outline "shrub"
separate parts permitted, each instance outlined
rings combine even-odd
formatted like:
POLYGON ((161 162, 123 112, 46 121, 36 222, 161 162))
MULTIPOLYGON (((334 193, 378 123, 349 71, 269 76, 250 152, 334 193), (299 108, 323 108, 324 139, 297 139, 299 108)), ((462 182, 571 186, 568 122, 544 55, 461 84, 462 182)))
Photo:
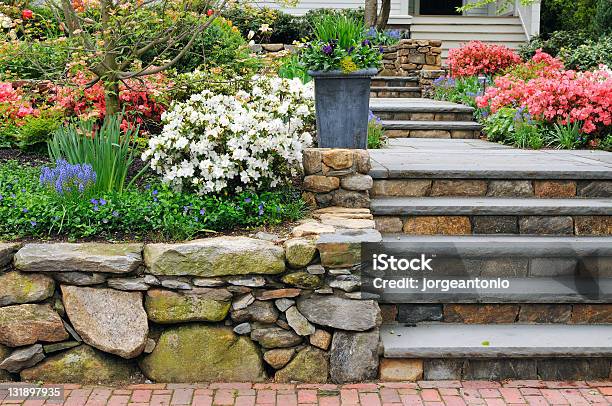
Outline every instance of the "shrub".
MULTIPOLYGON (((119 89, 119 98, 122 103, 124 114, 123 129, 132 124, 142 125, 146 130, 150 122, 157 123, 169 103, 166 91, 173 84, 163 73, 155 74, 136 79, 128 79, 123 81, 119 89)), ((103 84, 98 82, 91 86, 87 87, 92 78, 80 70, 70 76, 71 86, 59 86, 55 87, 56 95, 50 99, 66 111, 68 115, 74 116, 82 120, 103 120, 106 115, 106 102, 103 84)))
POLYGON ((164 185, 155 183, 141 189, 131 188, 120 194, 115 192, 89 194, 85 197, 68 199, 40 182, 40 168, 21 167, 17 162, 3 162, 0 166, 0 238, 7 239, 30 237, 46 239, 55 236, 66 236, 70 238, 120 239, 137 240, 183 240, 206 234, 211 230, 219 231, 281 223, 286 220, 297 220, 303 216, 305 205, 297 191, 290 189, 257 193, 245 192, 228 196, 200 196, 193 194, 175 192, 164 185))
POLYGON ((612 35, 600 37, 597 41, 588 41, 584 44, 574 47, 561 49, 560 55, 564 62, 565 66, 569 69, 579 70, 583 71, 595 69, 600 65, 612 66, 612 35))
MULTIPOLYGON (((577 73, 571 70, 565 70, 549 65, 538 77, 527 81, 514 78, 510 74, 495 78, 495 86, 487 89, 484 95, 477 98, 478 108, 488 108, 494 113, 505 107, 524 107, 537 119, 545 122, 565 124, 568 120, 572 123, 578 121, 582 123, 581 131, 587 134, 596 132, 612 124, 612 74, 604 69, 591 72, 577 73)), ((542 56, 536 63, 547 58, 542 56)))
POLYGON ((14 127, 14 139, 20 149, 30 149, 43 146, 49 141, 54 131, 61 126, 63 119, 61 113, 56 110, 46 110, 39 116, 30 115, 25 117, 22 125, 14 127))
POLYGON ((293 16, 284 12, 266 7, 257 7, 247 4, 239 4, 229 8, 223 13, 226 18, 231 21, 240 31, 245 38, 252 32, 252 39, 258 43, 281 43, 290 44, 308 35, 309 29, 305 18, 293 16))
POLYGON ((547 132, 547 136, 550 145, 554 145, 561 149, 574 149, 585 144, 586 139, 582 133, 581 135, 581 124, 577 121, 573 122, 573 123, 567 120, 566 124, 562 125, 555 123, 547 132))
POLYGON ((170 90, 170 96, 173 101, 185 101, 192 95, 208 90, 215 94, 234 95, 241 90, 250 91, 252 87, 250 77, 246 77, 238 76, 231 72, 226 70, 201 70, 197 69, 192 72, 185 73, 177 75, 173 79, 174 84, 170 90))
POLYGON ((95 184, 95 189, 100 192, 123 192, 127 186, 126 181, 129 169, 135 158, 135 153, 132 143, 138 132, 138 128, 128 128, 123 132, 121 128, 123 118, 119 116, 107 116, 98 130, 92 122, 81 122, 64 126, 57 130, 49 144, 49 154, 56 163, 65 160, 72 165, 85 164, 91 165, 97 176, 95 184))
POLYGON ((592 40, 592 36, 590 32, 583 30, 573 30, 571 31, 555 31, 546 36, 545 35, 535 36, 526 44, 521 45, 518 50, 519 55, 525 60, 528 60, 534 56, 538 50, 540 50, 554 57, 558 56, 563 48, 570 49, 575 48, 592 40))
POLYGON ((143 160, 150 161, 152 168, 162 175, 164 182, 171 184, 176 190, 194 190, 201 194, 238 190, 245 188, 275 187, 296 173, 301 157, 302 148, 312 143, 310 131, 314 116, 313 89, 311 85, 304 85, 297 79, 292 80, 264 77, 254 77, 251 92, 240 91, 234 96, 215 94, 207 90, 191 96, 186 102, 175 103, 163 116, 164 127, 162 133, 149 139, 149 148, 143 153, 143 160))
POLYGON ((520 57, 512 50, 504 46, 487 44, 477 41, 472 41, 459 48, 451 49, 448 54, 447 63, 452 76, 456 77, 480 75, 493 75, 509 67, 517 64, 521 62, 520 57))
POLYGON ((41 41, 7 41, 0 45, 0 80, 28 79, 41 80, 39 79, 54 80, 62 79, 66 72, 66 65, 71 61, 71 54, 69 42, 66 38, 59 38, 41 41))
POLYGON ((596 35, 612 35, 612 5, 609 0, 597 0, 597 3, 593 20, 593 25, 594 31, 596 35))

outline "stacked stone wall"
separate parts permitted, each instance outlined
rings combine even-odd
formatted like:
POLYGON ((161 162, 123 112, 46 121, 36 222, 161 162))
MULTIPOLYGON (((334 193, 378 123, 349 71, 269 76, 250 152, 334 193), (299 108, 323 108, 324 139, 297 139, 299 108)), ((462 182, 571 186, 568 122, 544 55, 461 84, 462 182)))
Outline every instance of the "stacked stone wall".
POLYGON ((418 75, 423 70, 427 70, 436 71, 441 69, 441 41, 436 40, 401 39, 398 44, 391 46, 383 47, 383 69, 379 74, 382 76, 409 76, 418 75))

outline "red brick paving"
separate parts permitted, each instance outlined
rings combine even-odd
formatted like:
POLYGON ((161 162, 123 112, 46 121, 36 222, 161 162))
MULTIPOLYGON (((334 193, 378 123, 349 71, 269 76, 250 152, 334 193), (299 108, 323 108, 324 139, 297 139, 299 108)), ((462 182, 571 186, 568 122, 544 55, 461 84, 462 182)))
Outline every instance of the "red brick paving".
POLYGON ((496 406, 536 406, 565 405, 572 406, 587 405, 612 406, 612 381, 599 381, 595 382, 577 381, 568 382, 520 381, 491 382, 485 381, 423 381, 418 383, 408 382, 395 382, 363 383, 344 385, 318 384, 226 383, 198 384, 142 384, 119 387, 65 385, 65 397, 63 401, 29 399, 7 400, 7 390, 0 388, 0 405, 29 406, 178 406, 315 406, 400 406, 404 405, 433 406, 462 406, 473 405, 496 406))

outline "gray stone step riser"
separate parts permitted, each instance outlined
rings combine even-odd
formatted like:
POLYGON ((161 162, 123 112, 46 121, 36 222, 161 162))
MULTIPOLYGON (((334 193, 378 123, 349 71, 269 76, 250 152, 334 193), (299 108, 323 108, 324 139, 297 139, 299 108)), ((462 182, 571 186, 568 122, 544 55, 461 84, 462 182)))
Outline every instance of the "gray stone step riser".
POLYGON ((382 89, 371 89, 370 93, 370 97, 375 98, 421 98, 421 90, 402 91, 390 90, 380 88, 382 89))
POLYGON ((401 233, 407 235, 447 235, 451 236, 470 235, 539 235, 562 236, 612 236, 612 216, 606 215, 580 215, 546 216, 524 215, 457 215, 453 213, 446 215, 417 215, 413 216, 377 215, 374 210, 374 219, 376 223, 376 229, 382 233, 401 233))
POLYGON ((571 381, 609 379, 612 358, 576 358, 558 357, 521 359, 501 358, 479 359, 444 359, 440 354, 440 358, 422 359, 423 373, 423 379, 427 381, 452 380, 473 380, 496 381, 509 379, 514 380, 520 380, 571 381))
POLYGON ((419 87, 419 80, 414 78, 410 78, 388 79, 390 80, 385 79, 381 79, 373 78, 371 81, 371 87, 419 87))
POLYGON ((486 197, 510 197, 523 198, 527 197, 548 198, 612 198, 612 180, 606 181, 578 180, 527 180, 470 179, 386 179, 384 180, 375 180, 370 193, 372 197, 486 197))
POLYGON ((425 138, 448 139, 478 139, 481 134, 479 130, 455 130, 433 129, 425 130, 421 129, 417 130, 401 129, 393 129, 385 128, 385 135, 390 138, 425 138))
POLYGON ((569 324, 575 325, 598 324, 612 324, 612 312, 609 304, 575 303, 488 303, 428 302, 402 302, 394 303, 388 302, 380 305, 385 318, 382 323, 387 326, 400 325, 408 325, 437 322, 468 324, 569 324))
POLYGON ((422 111, 424 112, 415 112, 393 111, 378 110, 372 112, 382 120, 401 120, 424 121, 473 121, 474 118, 471 113, 453 113, 422 111))

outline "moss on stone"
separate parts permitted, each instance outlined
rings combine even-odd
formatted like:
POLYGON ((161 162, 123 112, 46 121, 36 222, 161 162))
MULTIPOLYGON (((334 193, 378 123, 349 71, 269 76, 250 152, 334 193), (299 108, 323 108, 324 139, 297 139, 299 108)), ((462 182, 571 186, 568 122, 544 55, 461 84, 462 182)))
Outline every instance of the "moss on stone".
POLYGON ((21 304, 42 301, 52 296, 55 289, 55 284, 52 278, 45 275, 35 274, 27 274, 16 271, 0 274, 0 286, 2 286, 0 293, 0 306, 4 306, 14 304, 21 304))
POLYGON ((249 338, 235 335, 230 328, 212 326, 198 323, 179 326, 165 330, 161 335, 153 352, 142 359, 140 363, 141 369, 149 379, 160 382, 196 382, 219 381, 260 381, 266 378, 260 352, 249 338))
POLYGON ((157 323, 165 324, 192 321, 220 321, 226 318, 231 305, 229 291, 227 300, 218 300, 207 295, 200 295, 195 292, 191 292, 181 293, 156 289, 147 292, 145 300, 145 309, 149 319, 157 323))
POLYGON ((25 381, 40 381, 54 383, 79 383, 83 384, 104 383, 116 383, 142 381, 142 377, 134 361, 125 360, 119 357, 101 352, 84 344, 48 358, 35 366, 21 371, 21 379, 25 381))
POLYGON ((327 382, 328 372, 328 360, 325 352, 319 349, 309 346, 300 351, 284 368, 276 372, 274 381, 282 383, 297 382, 322 383, 327 382))
POLYGON ((282 281, 287 284, 300 288, 305 289, 315 289, 321 286, 321 280, 319 276, 310 274, 307 272, 301 271, 287 274, 282 277, 282 281))

